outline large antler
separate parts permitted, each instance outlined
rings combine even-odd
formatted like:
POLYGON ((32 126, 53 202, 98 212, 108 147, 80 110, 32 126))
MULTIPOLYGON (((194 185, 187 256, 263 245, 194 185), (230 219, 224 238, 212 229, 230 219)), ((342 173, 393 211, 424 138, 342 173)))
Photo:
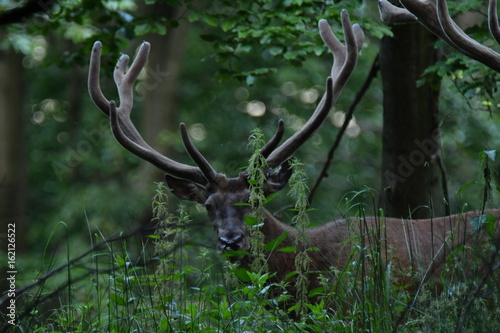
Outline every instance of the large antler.
MULTIPOLYGON (((173 177, 192 181, 203 185, 209 183, 217 184, 222 174, 217 173, 189 139, 185 125, 180 125, 181 134, 184 145, 188 153, 198 167, 194 167, 176 162, 164 156, 149 146, 140 135, 130 120, 130 113, 133 106, 133 85, 146 62, 151 45, 145 41, 141 46, 135 59, 129 69, 126 68, 129 60, 128 55, 123 55, 119 58, 114 73, 114 79, 119 92, 120 106, 117 108, 114 102, 106 99, 101 90, 99 81, 100 63, 100 58, 102 46, 100 42, 96 42, 93 48, 90 61, 89 78, 89 92, 93 101, 104 113, 110 117, 110 122, 113 133, 121 145, 134 154, 160 168, 173 177)), ((278 128, 272 139, 262 148, 261 152, 267 159, 268 164, 272 167, 278 166, 296 151, 321 125, 356 65, 358 53, 363 43, 364 35, 360 25, 351 25, 347 11, 342 10, 341 17, 346 43, 346 47, 336 38, 326 20, 320 20, 319 25, 320 35, 335 57, 330 76, 327 80, 325 93, 314 113, 301 130, 297 132, 278 148, 276 149, 284 133, 284 124, 282 120, 278 123, 278 128)))
POLYGON ((326 84, 326 91, 316 109, 304 126, 280 146, 275 150, 270 153, 266 160, 269 166, 274 167, 279 165, 289 157, 305 142, 310 138, 323 122, 328 114, 332 106, 339 96, 342 89, 345 85, 353 70, 357 62, 358 53, 362 46, 364 38, 364 34, 361 27, 357 24, 351 25, 349 16, 346 10, 342 10, 341 14, 341 18, 345 39, 346 47, 335 36, 326 20, 319 20, 319 29, 320 35, 325 43, 333 54, 334 60, 331 72, 331 77, 328 78, 326 84))
MULTIPOLYGON (((120 104, 118 109, 113 101, 108 101, 104 96, 101 90, 99 81, 100 65, 100 60, 102 45, 100 42, 96 42, 93 47, 90 62, 88 83, 90 96, 94 102, 104 113, 110 117, 110 122, 112 131, 118 142, 125 148, 139 157, 151 163, 164 171, 174 177, 193 181, 200 184, 205 184, 211 181, 217 174, 213 168, 203 159, 206 163, 199 167, 195 167, 179 163, 164 156, 149 146, 140 135, 131 121, 130 116, 133 105, 133 91, 134 83, 146 63, 149 54, 150 44, 145 41, 140 47, 136 57, 127 71, 127 65, 130 58, 126 55, 122 55, 119 59, 114 71, 114 79, 118 89, 120 104)), ((187 150, 192 144, 187 135, 182 134, 183 142, 187 150)), ((185 127, 181 127, 181 131, 185 132, 185 127)))
MULTIPOLYGON (((381 19, 387 23, 402 23, 418 21, 443 40, 448 44, 463 54, 486 65, 495 71, 500 72, 500 54, 489 48, 479 43, 465 34, 451 18, 448 11, 446 0, 399 0, 405 9, 395 6, 386 0, 379 0, 378 3, 381 19)), ((500 43, 500 29, 498 24, 497 9, 497 0, 490 0, 488 7, 488 20, 490 32, 498 43, 500 43)))

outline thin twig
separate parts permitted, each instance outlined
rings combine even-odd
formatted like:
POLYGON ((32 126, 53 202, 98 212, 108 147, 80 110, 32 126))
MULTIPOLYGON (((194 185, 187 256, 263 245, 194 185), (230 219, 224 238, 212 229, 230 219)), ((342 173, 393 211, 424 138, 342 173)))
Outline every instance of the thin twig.
POLYGON ((314 195, 322 180, 328 176, 328 169, 333 159, 335 152, 340 144, 342 138, 352 118, 354 111, 356 107, 364 96, 369 88, 373 80, 376 76, 379 70, 379 66, 378 55, 374 59, 372 66, 368 75, 363 85, 357 94, 354 100, 350 106, 344 122, 338 133, 336 138, 332 146, 329 151, 328 155, 322 170, 319 176, 314 185, 311 189, 308 199, 309 205, 311 205, 314 195))
POLYGON ((466 318, 469 314, 471 307, 473 303, 477 298, 481 297, 481 292, 496 268, 499 268, 495 264, 498 258, 497 257, 498 252, 496 252, 492 255, 490 263, 487 266, 487 270, 484 274, 482 278, 477 285, 476 289, 474 293, 467 301, 463 307, 462 307, 460 315, 454 332, 457 333, 462 332, 466 321, 466 318))
POLYGON ((438 153, 436 159, 440 170, 441 176, 441 183, 444 197, 446 202, 445 207, 445 212, 446 216, 452 215, 451 214, 451 210, 449 198, 448 184, 447 179, 447 174, 446 169, 441 153, 438 153))

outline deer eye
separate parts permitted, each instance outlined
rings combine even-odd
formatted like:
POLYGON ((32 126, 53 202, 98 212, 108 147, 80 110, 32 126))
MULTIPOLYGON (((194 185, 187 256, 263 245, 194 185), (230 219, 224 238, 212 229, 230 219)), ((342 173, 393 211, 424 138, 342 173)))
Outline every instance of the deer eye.
POLYGON ((204 205, 208 213, 209 212, 213 210, 213 205, 210 203, 205 203, 204 205))

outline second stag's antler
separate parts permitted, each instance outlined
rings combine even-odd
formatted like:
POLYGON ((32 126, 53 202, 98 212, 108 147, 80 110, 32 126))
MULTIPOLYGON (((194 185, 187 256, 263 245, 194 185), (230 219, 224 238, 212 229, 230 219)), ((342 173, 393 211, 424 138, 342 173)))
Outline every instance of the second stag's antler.
MULTIPOLYGON (((500 55, 492 49, 479 43, 467 35, 452 19, 449 14, 446 0, 399 0, 404 8, 397 7, 387 0, 379 0, 378 5, 382 21, 389 23, 398 23, 419 22, 444 41, 458 51, 470 58, 479 61, 494 70, 500 73, 500 55)), ((489 0, 488 9, 488 23, 490 31, 497 43, 500 43, 500 30, 498 22, 497 9, 497 0, 489 0)))
MULTIPOLYGON (((92 50, 89 73, 89 89, 90 95, 95 104, 110 118, 110 122, 113 133, 121 145, 134 154, 158 167, 174 178, 188 180, 201 185, 211 183, 218 184, 225 176, 216 172, 208 162, 195 147, 187 133, 186 126, 181 122, 180 129, 183 143, 188 153, 198 167, 195 167, 179 163, 164 156, 149 146, 143 139, 131 121, 130 115, 133 104, 133 86, 140 72, 145 65, 149 54, 150 44, 145 41, 140 47, 136 57, 127 71, 127 66, 129 59, 128 55, 123 55, 119 58, 114 73, 114 79, 119 92, 120 106, 116 107, 115 102, 107 100, 102 93, 99 82, 101 43, 96 41, 92 50)), ((347 12, 343 10, 342 15, 346 46, 341 43, 332 32, 326 20, 320 20, 319 25, 320 35, 333 54, 334 58, 331 74, 326 83, 326 92, 312 115, 302 129, 297 132, 280 146, 276 148, 283 134, 283 121, 278 122, 278 129, 272 139, 262 148, 261 152, 266 158, 269 167, 277 167, 294 153, 303 143, 307 141, 323 122, 355 67, 357 60, 357 55, 362 45, 364 36, 361 27, 356 24, 351 26, 347 12)))

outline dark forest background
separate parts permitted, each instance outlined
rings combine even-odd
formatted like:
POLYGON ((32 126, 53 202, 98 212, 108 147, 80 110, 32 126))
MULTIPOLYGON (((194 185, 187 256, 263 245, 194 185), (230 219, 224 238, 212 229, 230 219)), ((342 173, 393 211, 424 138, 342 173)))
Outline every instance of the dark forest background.
MULTIPOLYGON (((120 53, 132 55, 144 39, 152 44, 148 67, 136 87, 133 121, 147 142, 169 157, 192 165, 180 141, 178 122, 185 122, 197 147, 218 171, 234 176, 245 167, 252 152, 246 147, 251 130, 258 126, 270 139, 279 119, 284 119, 287 138, 307 120, 322 95, 331 60, 317 33, 317 21, 325 17, 342 39, 339 11, 348 8, 352 22, 362 24, 366 36, 357 67, 324 126, 295 154, 303 164, 311 189, 317 180, 349 110, 355 110, 330 166, 311 199, 310 220, 317 225, 343 216, 348 198, 355 197, 365 203, 368 214, 377 214, 382 207, 388 216, 408 217, 442 216, 446 213, 482 208, 486 198, 487 207, 497 207, 498 163, 493 159, 500 142, 498 73, 455 52, 418 24, 386 26, 379 19, 375 1, 135 1, 58 0, 46 1, 4 1, 0 3, 0 252, 5 251, 6 225, 16 223, 16 255, 19 286, 33 280, 43 264, 42 253, 56 253, 69 238, 73 257, 89 248, 96 234, 103 238, 150 224, 152 199, 155 194, 155 182, 163 181, 163 173, 123 149, 111 135, 108 120, 90 100, 87 90, 88 59, 95 40, 103 42, 101 85, 109 99, 117 99, 111 72, 120 53), (485 164, 491 175, 491 189, 485 190, 485 164), (439 153, 439 159, 430 159, 426 150, 429 145, 439 153), (371 82, 364 94, 360 96, 364 83, 371 82), (426 160, 420 160, 416 152, 423 152, 426 160)), ((485 25, 486 9, 480 0, 449 2, 450 12, 473 38, 495 48, 485 25)), ((186 203, 191 217, 190 239, 193 245, 213 249, 215 238, 202 206, 186 203)), ((272 202, 272 210, 279 211, 291 203, 285 192, 272 202)), ((171 210, 176 210, 179 201, 170 195, 171 210)), ((283 213, 284 221, 292 219, 289 213, 283 213)))

